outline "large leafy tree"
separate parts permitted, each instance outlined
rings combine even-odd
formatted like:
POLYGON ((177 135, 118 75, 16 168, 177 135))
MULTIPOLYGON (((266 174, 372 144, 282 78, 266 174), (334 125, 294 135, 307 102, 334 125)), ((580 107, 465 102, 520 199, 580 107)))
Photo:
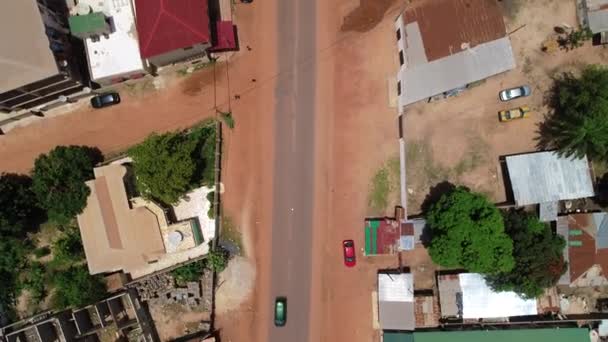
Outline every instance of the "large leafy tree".
POLYGON ((203 185, 214 185, 214 170, 216 137, 215 126, 211 124, 205 124, 186 132, 180 132, 150 135, 145 141, 129 150, 129 154, 134 162, 134 171, 138 189, 143 197, 160 201, 166 204, 174 204, 184 195, 193 188, 203 185))
POLYGON ((608 160, 608 69, 600 66, 589 66, 583 70, 578 77, 572 73, 564 73, 556 78, 551 94, 551 106, 553 110, 540 127, 539 144, 541 148, 553 148, 558 149, 560 153, 566 156, 579 156, 588 155, 591 159, 602 160, 608 160))
POLYGON ((504 233, 504 222, 499 210, 482 195, 474 193, 463 187, 458 187, 449 193, 445 194, 435 203, 431 205, 426 217, 431 237, 429 249, 429 253, 434 262, 442 266, 453 268, 464 268, 472 272, 487 274, 510 271, 514 265, 512 254, 513 247, 511 239, 504 233))
POLYGON ((29 222, 32 222, 32 218, 38 215, 36 198, 31 189, 31 178, 27 176, 9 173, 4 173, 0 175, 0 233, 5 237, 8 235, 14 236, 23 234, 29 222))
POLYGON ((55 294, 54 303, 57 308, 78 307, 93 303, 103 298, 106 294, 106 286, 102 278, 97 275, 90 275, 86 267, 83 265, 73 267, 58 273, 54 276, 56 293, 55 294))
POLYGON ((32 174, 33 183, 32 188, 42 208, 46 209, 50 220, 60 224, 65 224, 82 211, 86 205, 87 198, 91 191, 84 182, 94 178, 93 169, 95 165, 104 159, 98 149, 82 146, 58 146, 47 154, 40 155, 36 160, 32 174))
POLYGON ((565 246, 565 241, 561 236, 554 234, 549 226, 539 221, 535 215, 521 210, 503 211, 506 232, 513 239, 513 254, 515 261, 515 268, 509 272, 503 272, 485 277, 494 290, 503 291, 513 291, 526 298, 535 298, 541 295, 545 289, 554 286, 566 269, 562 253, 565 246))

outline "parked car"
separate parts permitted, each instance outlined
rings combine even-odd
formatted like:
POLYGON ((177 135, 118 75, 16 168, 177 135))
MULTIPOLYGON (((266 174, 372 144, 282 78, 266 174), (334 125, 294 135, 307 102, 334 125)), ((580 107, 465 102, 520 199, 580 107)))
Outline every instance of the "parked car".
POLYGON ((522 107, 505 110, 499 112, 499 121, 502 122, 507 122, 516 119, 520 119, 528 117, 530 112, 530 108, 527 106, 522 106, 522 107))
POLYGON ((97 108, 102 108, 117 104, 119 104, 121 101, 120 95, 116 92, 110 92, 108 93, 103 93, 95 96, 91 98, 91 103, 92 107, 97 108))
POLYGON ((254 1, 252 0, 241 0, 242 3, 251 3, 254 1))
POLYGON ((344 240, 343 243, 344 265, 348 267, 352 267, 356 265, 356 259, 354 241, 352 240, 344 240))
POLYGON ((277 297, 275 301, 274 316, 275 314, 275 326, 280 327, 284 326, 286 323, 287 311, 286 302, 287 302, 285 297, 277 297))
POLYGON ((529 86, 525 85, 522 86, 508 89, 502 90, 499 94, 500 99, 503 101, 507 101, 515 99, 521 97, 525 97, 530 95, 531 94, 531 90, 529 86))

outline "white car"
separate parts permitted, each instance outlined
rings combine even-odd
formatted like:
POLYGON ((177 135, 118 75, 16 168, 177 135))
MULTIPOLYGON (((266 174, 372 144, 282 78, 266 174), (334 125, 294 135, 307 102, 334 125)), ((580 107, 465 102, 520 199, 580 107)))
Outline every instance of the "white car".
POLYGON ((530 95, 531 94, 531 90, 529 86, 525 85, 522 86, 508 89, 502 90, 499 94, 501 101, 507 101, 515 99, 521 97, 525 97, 530 95))

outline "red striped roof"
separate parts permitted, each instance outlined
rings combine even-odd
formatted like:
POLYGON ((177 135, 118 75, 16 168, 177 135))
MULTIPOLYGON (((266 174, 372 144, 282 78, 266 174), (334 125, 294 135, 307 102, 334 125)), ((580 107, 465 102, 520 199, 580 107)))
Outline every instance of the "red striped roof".
POLYGON ((135 0, 137 22, 136 26, 139 37, 139 44, 142 57, 147 58, 175 50, 210 41, 209 17, 207 0, 135 0))

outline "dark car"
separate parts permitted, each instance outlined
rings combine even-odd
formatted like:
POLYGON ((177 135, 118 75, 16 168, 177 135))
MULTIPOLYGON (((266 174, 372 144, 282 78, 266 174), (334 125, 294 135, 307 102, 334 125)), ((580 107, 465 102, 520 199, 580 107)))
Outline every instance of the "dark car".
POLYGON ((354 241, 352 240, 344 240, 343 243, 344 265, 348 267, 352 267, 356 265, 356 261, 355 250, 354 241))
POLYGON ((95 108, 101 108, 113 105, 118 104, 121 102, 120 96, 118 93, 114 92, 109 92, 111 93, 105 93, 97 95, 92 98, 91 99, 91 105, 95 108))
POLYGON ((508 89, 502 90, 499 94, 501 101, 507 101, 515 99, 521 97, 525 97, 530 95, 531 94, 531 90, 529 86, 525 85, 522 86, 508 89))
POLYGON ((275 301, 274 315, 275 317, 275 326, 280 327, 284 326, 286 323, 287 310, 286 305, 286 298, 284 297, 277 297, 275 301))

